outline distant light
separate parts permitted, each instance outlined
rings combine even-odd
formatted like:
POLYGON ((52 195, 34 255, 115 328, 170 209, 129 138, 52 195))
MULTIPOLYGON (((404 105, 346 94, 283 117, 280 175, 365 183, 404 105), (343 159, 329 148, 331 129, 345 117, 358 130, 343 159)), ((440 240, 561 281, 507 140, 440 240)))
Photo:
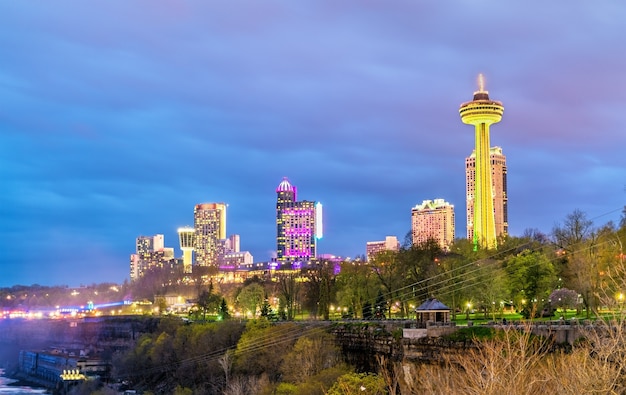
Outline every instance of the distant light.
POLYGON ((316 214, 315 223, 315 238, 320 240, 323 236, 323 225, 322 214, 323 210, 321 202, 317 202, 315 206, 315 216, 316 214))

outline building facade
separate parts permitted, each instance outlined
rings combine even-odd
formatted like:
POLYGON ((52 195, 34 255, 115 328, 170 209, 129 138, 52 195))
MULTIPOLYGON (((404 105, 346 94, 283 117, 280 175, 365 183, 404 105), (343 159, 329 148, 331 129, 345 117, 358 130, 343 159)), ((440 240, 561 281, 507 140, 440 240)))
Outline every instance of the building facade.
POLYGON ((311 201, 297 201, 297 190, 285 176, 276 189, 277 197, 276 209, 277 249, 277 260, 282 263, 289 262, 301 262, 314 260, 317 252, 317 241, 321 236, 321 204, 311 201))
POLYGON ((425 200, 411 209, 411 223, 412 241, 414 245, 422 244, 431 239, 436 240, 443 249, 447 249, 454 240, 455 236, 455 225, 454 206, 442 199, 437 199, 433 200, 425 200))
POLYGON ((396 236, 386 236, 385 240, 381 241, 370 241, 366 243, 366 256, 368 262, 378 254, 384 251, 399 251, 400 244, 396 236))
MULTIPOLYGON (((506 158, 502 151, 502 147, 491 147, 490 154, 491 176, 495 228, 496 236, 499 237, 508 234, 508 207, 507 184, 507 171, 506 158)), ((470 241, 474 239, 474 226, 473 228, 474 214, 475 180, 475 165, 476 161, 475 150, 471 155, 466 158, 466 205, 467 237, 470 241)))
POLYGON ((204 203, 195 205, 194 212, 194 225, 195 237, 194 242, 195 260, 195 264, 201 266, 212 266, 217 267, 220 257, 223 256, 223 251, 226 238, 226 204, 222 203, 204 203))
POLYGON ((173 248, 166 248, 164 245, 164 235, 159 234, 152 236, 140 236, 136 238, 136 252, 130 256, 130 280, 136 280, 143 276, 146 271, 155 268, 173 268, 176 264, 173 248))

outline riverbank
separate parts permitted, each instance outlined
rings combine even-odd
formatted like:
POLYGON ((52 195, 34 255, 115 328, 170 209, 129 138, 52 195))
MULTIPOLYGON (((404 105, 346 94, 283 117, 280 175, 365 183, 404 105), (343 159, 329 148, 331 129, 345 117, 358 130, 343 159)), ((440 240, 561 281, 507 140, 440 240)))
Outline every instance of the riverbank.
POLYGON ((43 386, 38 383, 31 380, 18 377, 13 377, 17 375, 7 373, 0 368, 0 393, 23 394, 40 394, 49 393, 49 389, 47 387, 43 386))

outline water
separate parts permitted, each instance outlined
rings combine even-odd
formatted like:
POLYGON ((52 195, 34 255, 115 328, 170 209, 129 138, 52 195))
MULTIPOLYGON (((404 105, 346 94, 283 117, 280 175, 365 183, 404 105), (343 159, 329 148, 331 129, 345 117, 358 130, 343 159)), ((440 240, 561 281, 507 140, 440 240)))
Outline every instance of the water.
POLYGON ((46 393, 46 390, 41 388, 36 388, 25 386, 12 386, 8 384, 15 381, 4 377, 4 371, 0 368, 0 395, 11 395, 34 394, 42 394, 46 393))

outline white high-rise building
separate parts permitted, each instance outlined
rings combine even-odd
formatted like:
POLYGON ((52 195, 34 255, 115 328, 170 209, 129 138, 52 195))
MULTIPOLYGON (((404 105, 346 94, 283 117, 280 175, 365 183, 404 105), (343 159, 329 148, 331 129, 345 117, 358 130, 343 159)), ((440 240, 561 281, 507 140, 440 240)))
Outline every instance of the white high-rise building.
MULTIPOLYGON (((506 235, 508 232, 508 207, 507 184, 507 172, 506 157, 503 153, 501 147, 496 146, 490 148, 491 183, 492 181, 491 194, 493 202, 496 236, 506 235)), ((466 201, 467 237, 470 241, 474 239, 474 228, 473 224, 474 216, 475 180, 475 149, 470 156, 466 158, 466 201)))
POLYGON ((425 200, 420 204, 413 207, 411 212, 412 222, 412 238, 413 244, 421 244, 430 239, 434 239, 438 242, 442 249, 447 249, 454 240, 455 236, 455 227, 454 206, 442 199, 436 199, 434 200, 425 200))

